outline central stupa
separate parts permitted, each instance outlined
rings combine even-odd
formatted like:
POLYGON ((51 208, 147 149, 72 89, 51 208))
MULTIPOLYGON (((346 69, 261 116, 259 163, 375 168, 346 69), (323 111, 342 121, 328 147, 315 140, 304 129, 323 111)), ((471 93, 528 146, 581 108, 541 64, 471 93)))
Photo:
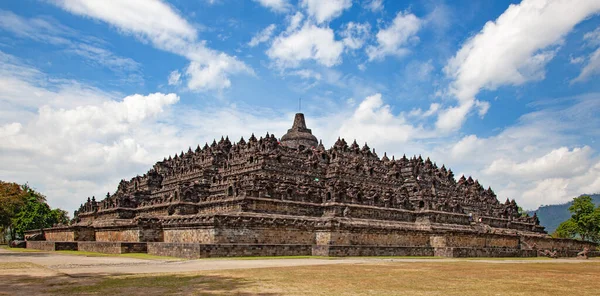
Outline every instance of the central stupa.
POLYGON ((282 137, 280 142, 283 146, 296 149, 301 148, 306 148, 317 147, 318 143, 317 138, 312 134, 311 129, 307 129, 305 121, 304 114, 300 113, 296 113, 293 125, 291 129, 288 129, 288 132, 284 135, 282 137))
POLYGON ((44 230, 46 241, 29 241, 27 247, 47 249, 75 248, 84 251, 107 252, 147 252, 151 254, 193 258, 223 256, 317 255, 326 256, 366 256, 370 255, 471 257, 480 256, 537 256, 537 249, 556 250, 562 256, 573 256, 584 247, 595 248, 592 243, 552 239, 545 232, 536 216, 522 216, 515 201, 499 202, 494 192, 470 177, 455 179, 452 171, 420 156, 391 158, 384 154, 381 158, 365 143, 361 148, 355 140, 351 144, 340 138, 327 150, 306 126, 304 115, 297 113, 292 128, 279 140, 271 134, 258 138, 254 136, 234 142, 227 137, 195 149, 190 148, 158 162, 146 173, 120 182, 115 192, 98 201, 92 196, 76 212, 73 224, 44 230))

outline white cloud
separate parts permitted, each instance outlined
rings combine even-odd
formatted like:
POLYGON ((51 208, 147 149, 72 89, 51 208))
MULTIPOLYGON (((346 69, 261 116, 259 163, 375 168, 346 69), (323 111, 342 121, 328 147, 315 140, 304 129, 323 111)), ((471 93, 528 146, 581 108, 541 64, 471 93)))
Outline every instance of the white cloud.
POLYGON ((555 149, 540 157, 526 160, 522 162, 518 162, 512 159, 506 157, 494 160, 483 172, 487 174, 506 175, 515 178, 521 178, 527 180, 574 177, 582 174, 589 166, 589 159, 592 155, 592 150, 588 145, 581 148, 574 148, 570 150, 566 147, 562 147, 555 149))
POLYGON ((0 29, 8 31, 20 38, 26 38, 38 42, 51 44, 61 48, 64 52, 76 55, 85 59, 86 62, 93 65, 105 67, 116 73, 122 80, 126 80, 129 84, 134 83, 144 84, 140 69, 140 64, 130 58, 119 56, 108 50, 103 47, 104 41, 95 37, 83 36, 75 30, 59 23, 50 18, 46 19, 41 17, 27 19, 8 11, 0 10, 0 29))
MULTIPOLYGON (((598 47, 595 51, 591 53, 589 57, 587 58, 587 62, 577 77, 571 81, 571 83, 582 82, 588 80, 592 76, 596 75, 600 73, 600 28, 598 28, 593 31, 586 33, 584 36, 584 40, 588 47, 598 47)), ((586 60, 584 57, 580 57, 575 60, 578 63, 582 63, 586 60)), ((571 59, 572 64, 573 63, 574 59, 571 59)))
POLYGON ((341 57, 344 47, 343 42, 335 40, 333 29, 319 27, 309 23, 305 23, 300 29, 289 34, 283 34, 275 38, 271 47, 267 52, 268 57, 275 61, 278 66, 283 68, 299 66, 300 62, 308 60, 313 60, 322 65, 329 67, 339 64, 341 61, 341 57))
POLYGON ((570 63, 573 64, 580 64, 584 62, 585 61, 585 57, 580 56, 578 57, 573 57, 571 56, 569 60, 570 63))
POLYGON ((390 105, 384 104, 381 94, 378 93, 374 95, 366 97, 359 105, 350 117, 345 120, 339 129, 339 135, 351 139, 355 139, 368 142, 373 147, 384 146, 388 146, 392 144, 402 144, 412 139, 424 136, 419 129, 412 126, 401 116, 397 116, 392 113, 390 105))
POLYGON ((114 71, 138 71, 140 67, 140 64, 130 58, 122 57, 114 55, 113 53, 105 49, 86 44, 77 44, 70 48, 65 51, 73 53, 85 58, 89 61, 92 61, 104 66, 114 71))
POLYGON ((340 34, 343 38, 342 40, 345 46, 350 49, 354 50, 358 49, 362 47, 369 36, 371 27, 369 23, 359 23, 349 22, 343 26, 343 29, 340 34))
POLYGON ((254 47, 260 44, 260 43, 267 42, 272 36, 276 27, 275 24, 271 24, 262 30, 254 36, 248 44, 250 47, 254 47))
POLYGON ((382 11, 384 7, 383 4, 383 0, 367 0, 363 2, 364 7, 373 12, 377 12, 382 11))
POLYGON ((122 33, 132 35, 145 42, 149 42, 157 48, 183 56, 191 61, 185 72, 189 78, 187 85, 189 89, 198 91, 215 90, 221 90, 230 86, 231 82, 228 76, 241 73, 254 74, 253 70, 235 57, 206 47, 205 42, 197 40, 197 30, 183 18, 169 5, 157 0, 107 1, 59 0, 54 0, 55 4, 71 13, 103 21, 117 28, 122 33))
POLYGON ((600 176, 600 159, 596 151, 589 146, 579 143, 600 137, 600 132, 593 127, 600 124, 600 119, 595 115, 600 109, 599 93, 572 98, 564 98, 531 105, 535 108, 539 107, 543 109, 523 115, 516 124, 508 127, 497 134, 487 137, 479 137, 475 135, 464 136, 454 144, 442 145, 434 150, 435 158, 449 164, 467 174, 479 178, 481 183, 492 185, 501 200, 507 198, 515 198, 519 204, 527 208, 534 208, 542 204, 563 203, 581 194, 600 192, 600 184, 597 180, 600 176), (563 106, 567 100, 570 107, 563 106))
POLYGON ((591 47, 600 46, 600 27, 599 27, 594 30, 594 31, 584 34, 584 41, 586 41, 587 45, 591 47))
POLYGON ((404 12, 398 12, 392 23, 386 28, 380 29, 376 36, 377 42, 377 46, 371 46, 367 47, 367 54, 369 58, 369 61, 377 60, 381 60, 387 56, 391 55, 400 57, 407 54, 410 50, 406 47, 412 42, 416 42, 420 39, 416 35, 422 25, 422 21, 412 13, 404 12))
POLYGON ((286 29, 286 33, 288 34, 292 32, 297 30, 300 26, 303 19, 304 19, 304 15, 300 12, 299 11, 294 14, 287 17, 287 19, 289 23, 287 28, 286 29))
POLYGON ((415 117, 429 117, 435 114, 436 114, 440 107, 440 104, 438 103, 432 103, 427 111, 424 112, 419 108, 414 109, 409 112, 409 115, 415 117))
POLYGON ((181 79, 181 74, 178 70, 174 70, 169 74, 168 81, 168 85, 179 85, 181 82, 180 77, 181 79))
POLYGON ((290 10, 291 9, 291 5, 289 4, 287 0, 253 0, 253 1, 257 2, 263 6, 270 9, 271 10, 278 13, 284 13, 290 10))
POLYGON ((572 83, 577 82, 581 82, 586 80, 590 77, 594 75, 600 74, 600 48, 599 48, 593 52, 588 59, 587 63, 586 64, 583 68, 580 74, 576 78, 572 80, 572 83))
POLYGON ((448 130, 455 130, 461 127, 467 115, 474 106, 486 106, 474 98, 481 89, 493 90, 502 85, 518 85, 531 81, 542 80, 545 76, 545 66, 555 55, 557 48, 563 41, 563 37, 572 30, 575 25, 590 16, 600 11, 600 1, 581 1, 576 4, 565 1, 546 1, 524 0, 518 5, 511 4, 508 9, 494 21, 487 22, 484 27, 478 34, 466 41, 456 55, 448 61, 445 71, 448 76, 453 79, 450 91, 458 100, 458 106, 451 107, 440 113, 436 126, 441 129, 448 130))
POLYGON ((303 69, 299 70, 293 71, 289 74, 293 75, 298 76, 304 79, 308 79, 321 80, 322 76, 321 74, 312 70, 308 69, 303 69))
POLYGON ((309 16, 315 19, 315 21, 319 24, 329 21, 340 16, 344 10, 349 9, 352 5, 352 0, 329 0, 325 1, 319 0, 302 0, 300 5, 305 8, 309 16))

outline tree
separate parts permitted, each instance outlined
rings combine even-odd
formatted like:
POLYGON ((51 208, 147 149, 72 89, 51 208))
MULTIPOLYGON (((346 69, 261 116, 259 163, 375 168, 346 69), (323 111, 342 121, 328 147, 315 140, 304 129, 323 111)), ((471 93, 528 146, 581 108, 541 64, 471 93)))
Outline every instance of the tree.
POLYGON ((568 208, 572 215, 570 219, 560 224, 559 226, 553 235, 556 237, 569 238, 574 238, 578 236, 583 240, 596 241, 600 241, 600 206, 596 208, 593 203, 591 197, 585 195, 573 199, 573 204, 568 208))
POLYGON ((15 215, 18 210, 24 203, 24 192, 21 187, 21 186, 15 183, 11 183, 0 181, 0 233, 4 239, 5 235, 5 232, 10 230, 10 227, 12 223, 12 219, 15 215))
POLYGON ((66 211, 59 209, 51 209, 47 203, 45 196, 35 190, 26 184, 20 185, 14 183, 0 182, 0 231, 4 232, 8 231, 10 235, 10 239, 22 238, 25 231, 34 229, 47 228, 60 223, 67 224, 69 219, 66 211))

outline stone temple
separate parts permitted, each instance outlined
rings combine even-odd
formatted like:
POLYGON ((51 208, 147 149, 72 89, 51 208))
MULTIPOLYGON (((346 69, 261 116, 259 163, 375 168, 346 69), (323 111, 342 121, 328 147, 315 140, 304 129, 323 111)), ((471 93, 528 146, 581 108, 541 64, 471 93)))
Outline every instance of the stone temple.
POLYGON ((584 248, 595 249, 595 244, 565 239, 551 239, 535 216, 520 215, 516 201, 499 202, 491 188, 486 189, 476 180, 462 176, 457 181, 451 170, 420 157, 390 159, 385 153, 381 158, 365 143, 362 147, 355 141, 349 143, 340 138, 327 150, 306 125, 304 115, 299 113, 295 117, 292 128, 279 140, 271 133, 261 137, 251 136, 233 143, 227 137, 194 150, 190 149, 158 162, 147 173, 120 182, 116 191, 102 199, 90 198, 76 211, 71 225, 65 225, 28 233, 27 247, 52 250, 71 249, 112 253, 135 252, 184 257, 308 255, 337 256, 440 256, 450 257, 503 256, 528 257, 543 254, 574 256, 584 248))

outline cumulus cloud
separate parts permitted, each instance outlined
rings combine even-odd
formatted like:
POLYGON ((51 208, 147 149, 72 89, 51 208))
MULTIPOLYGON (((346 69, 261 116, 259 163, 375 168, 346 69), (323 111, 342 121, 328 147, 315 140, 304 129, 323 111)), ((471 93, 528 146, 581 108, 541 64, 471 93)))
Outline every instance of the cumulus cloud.
POLYGON ((326 1, 316 0, 302 0, 300 5, 305 8, 309 16, 315 20, 319 24, 329 21, 340 16, 344 10, 349 9, 352 5, 352 0, 330 0, 326 1))
POLYGON ((275 24, 271 24, 262 30, 254 36, 248 44, 250 47, 254 47, 260 44, 261 43, 267 42, 272 36, 276 27, 276 25, 275 24))
POLYGON ((274 60, 278 66, 283 68, 299 66, 302 61, 313 60, 319 64, 329 67, 336 65, 340 63, 344 47, 343 42, 335 40, 335 36, 333 30, 329 28, 319 27, 313 24, 307 22, 299 29, 288 34, 282 34, 276 38, 267 53, 270 59, 274 60))
POLYGON ((489 21, 479 33, 465 42, 455 56, 449 60, 444 72, 453 80, 449 92, 458 99, 458 105, 447 108, 440 113, 436 126, 444 130, 455 130, 461 127, 466 117, 474 107, 483 107, 479 110, 480 116, 490 105, 479 101, 475 97, 481 89, 493 90, 503 85, 520 85, 527 82, 541 80, 545 78, 545 66, 554 56, 563 39, 577 23, 600 11, 600 1, 581 1, 576 4, 565 1, 545 1, 525 0, 518 4, 511 4, 507 10, 494 21, 489 21))
POLYGON ((414 14, 406 12, 398 12, 392 23, 387 28, 383 28, 376 34, 377 44, 376 46, 369 46, 366 51, 370 61, 377 60, 381 60, 387 56, 396 56, 400 57, 406 55, 409 51, 408 47, 411 42, 418 42, 419 38, 416 36, 422 25, 422 20, 417 17, 414 14))
POLYGON ((595 115, 600 109, 600 93, 587 95, 531 105, 538 110, 521 116, 517 124, 508 127, 497 134, 486 137, 479 137, 475 135, 467 135, 452 144, 446 145, 434 150, 437 159, 441 159, 448 164, 457 164, 457 173, 465 173, 479 178, 482 183, 491 184, 500 198, 516 198, 521 205, 527 208, 534 208, 542 204, 560 203, 566 202, 580 194, 600 192, 600 182, 596 182, 600 175, 600 159, 595 151, 588 145, 578 144, 587 139, 597 138, 600 134, 594 127, 600 124, 600 120, 595 115), (565 100, 573 104, 568 107, 564 107, 565 100))
POLYGON ((588 145, 581 148, 574 148, 570 150, 566 147, 562 147, 553 150, 542 156, 521 162, 517 162, 506 157, 494 160, 483 172, 487 174, 506 175, 516 178, 524 178, 528 180, 573 177, 581 174, 589 165, 588 161, 592 154, 592 150, 588 145))
POLYGON ((131 35, 145 42, 149 42, 157 48, 183 56, 190 60, 190 64, 185 71, 189 79, 187 85, 189 89, 198 91, 215 90, 221 90, 230 86, 231 82, 228 76, 241 73, 254 74, 253 70, 235 57, 206 47, 205 42, 197 40, 197 30, 183 18, 170 6, 158 0, 143 0, 108 2, 104 1, 56 0, 52 2, 71 13, 94 19, 100 20, 116 27, 122 33, 131 35))
POLYGON ((253 0, 261 5, 275 12, 280 13, 284 13, 290 10, 291 6, 288 2, 287 0, 253 0))
POLYGON ((359 23, 349 22, 343 26, 343 29, 340 34, 343 37, 342 42, 344 43, 345 47, 354 50, 362 48, 370 34, 370 30, 371 28, 369 23, 359 23))
POLYGON ((361 102, 351 116, 344 121, 339 129, 339 135, 346 137, 348 139, 356 139, 369 142, 372 147, 381 145, 381 147, 396 144, 403 144, 415 138, 426 136, 423 130, 416 128, 411 125, 400 115, 393 115, 390 105, 385 104, 380 93, 378 93, 367 97, 361 102))

